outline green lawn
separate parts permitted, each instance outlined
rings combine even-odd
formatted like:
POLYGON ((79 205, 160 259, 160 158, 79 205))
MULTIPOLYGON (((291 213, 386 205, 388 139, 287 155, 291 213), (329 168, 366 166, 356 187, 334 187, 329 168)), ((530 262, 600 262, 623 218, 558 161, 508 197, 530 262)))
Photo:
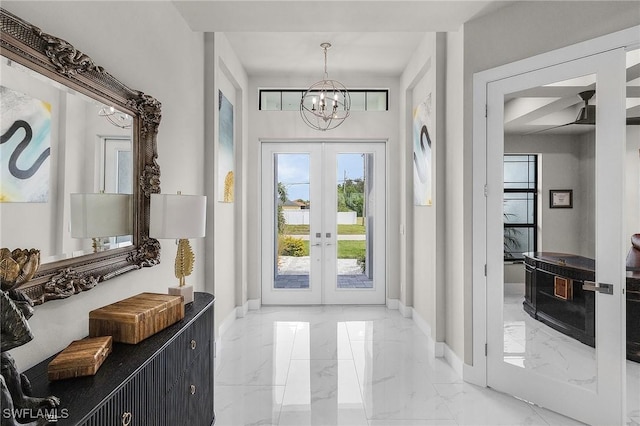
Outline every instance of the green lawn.
POLYGON ((366 251, 365 241, 338 240, 338 259, 355 259, 364 258, 366 251))
POLYGON ((338 234, 341 235, 364 235, 365 233, 365 226, 356 224, 357 225, 349 225, 339 224, 338 227, 338 234))
MULTIPOLYGON (((365 226, 357 224, 355 225, 338 225, 338 235, 365 235, 365 226)), ((284 235, 309 235, 309 225, 285 225, 284 230, 284 235)), ((361 218, 358 218, 360 222, 361 218)))
POLYGON ((308 235, 309 233, 309 225, 293 225, 285 224, 284 227, 283 234, 288 235, 308 235))
MULTIPOLYGON (((343 259, 353 259, 364 258, 366 251, 365 241, 338 240, 338 258, 343 259)), ((304 241, 304 252, 303 256, 309 256, 309 241, 304 241)))

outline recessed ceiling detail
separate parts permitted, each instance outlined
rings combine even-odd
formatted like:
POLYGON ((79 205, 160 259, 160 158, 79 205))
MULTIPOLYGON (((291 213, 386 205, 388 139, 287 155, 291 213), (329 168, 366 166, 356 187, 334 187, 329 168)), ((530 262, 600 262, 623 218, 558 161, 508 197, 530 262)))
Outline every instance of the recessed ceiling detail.
MULTIPOLYGON (((531 134, 577 134, 593 131, 596 120, 597 94, 596 79, 595 75, 586 75, 581 77, 554 83, 513 93, 505 97, 504 124, 505 133, 522 135, 531 134)), ((640 50, 627 52, 627 92, 626 105, 627 125, 640 125, 640 50)))

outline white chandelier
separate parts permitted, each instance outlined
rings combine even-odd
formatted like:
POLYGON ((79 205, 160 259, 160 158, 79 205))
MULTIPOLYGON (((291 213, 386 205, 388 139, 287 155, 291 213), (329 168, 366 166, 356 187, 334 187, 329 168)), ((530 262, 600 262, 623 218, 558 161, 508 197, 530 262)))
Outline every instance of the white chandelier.
POLYGON ((350 96, 345 86, 338 81, 328 79, 327 66, 327 50, 331 47, 330 43, 325 42, 320 45, 324 52, 324 79, 315 83, 302 95, 300 106, 300 112, 303 119, 308 126, 317 130, 325 131, 338 127, 349 116, 350 110, 350 96))
POLYGON ((113 125, 120 128, 125 129, 131 129, 133 121, 132 117, 128 114, 121 112, 117 110, 112 106, 108 106, 104 105, 98 112, 98 116, 104 117, 113 125))

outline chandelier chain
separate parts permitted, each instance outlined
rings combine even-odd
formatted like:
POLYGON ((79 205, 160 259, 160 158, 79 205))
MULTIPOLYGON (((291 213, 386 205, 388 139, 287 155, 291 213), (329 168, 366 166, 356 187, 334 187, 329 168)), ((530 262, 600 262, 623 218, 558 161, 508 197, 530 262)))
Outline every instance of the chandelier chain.
POLYGON ((327 53, 328 47, 326 46, 324 46, 324 79, 327 80, 328 80, 327 63, 327 53))

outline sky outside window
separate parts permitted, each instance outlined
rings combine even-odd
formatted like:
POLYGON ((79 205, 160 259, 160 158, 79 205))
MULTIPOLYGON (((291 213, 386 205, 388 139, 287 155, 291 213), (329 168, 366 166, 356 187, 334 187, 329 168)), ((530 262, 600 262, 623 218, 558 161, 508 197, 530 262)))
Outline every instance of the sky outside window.
MULTIPOLYGON (((298 154, 278 154, 278 181, 284 184, 287 190, 288 198, 291 200, 303 199, 301 200, 309 200, 309 155, 304 153, 298 154)), ((359 153, 353 154, 338 154, 336 175, 338 183, 343 183, 344 179, 363 179, 364 163, 363 155, 359 153)))

